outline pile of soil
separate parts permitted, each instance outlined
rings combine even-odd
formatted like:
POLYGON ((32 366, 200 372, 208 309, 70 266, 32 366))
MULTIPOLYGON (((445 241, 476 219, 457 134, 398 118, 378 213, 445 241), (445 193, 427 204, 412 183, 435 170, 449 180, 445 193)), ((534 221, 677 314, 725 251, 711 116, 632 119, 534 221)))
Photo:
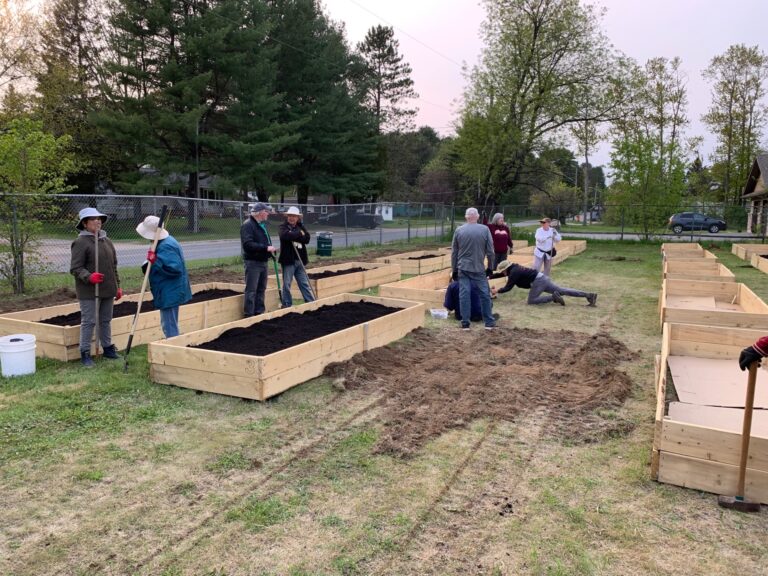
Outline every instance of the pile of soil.
POLYGON ((618 341, 603 333, 592 336, 572 331, 516 329, 502 327, 493 332, 479 331, 436 334, 419 330, 394 345, 365 352, 346 362, 329 365, 324 373, 346 389, 365 389, 384 393, 384 430, 376 446, 377 452, 403 456, 412 455, 430 440, 453 428, 462 428, 478 418, 513 420, 521 413, 542 410, 549 415, 548 432, 571 442, 592 442, 610 436, 627 434, 634 425, 617 417, 611 409, 620 406, 631 392, 631 379, 617 368, 617 364, 638 356, 618 341))
POLYGON ((302 313, 290 313, 256 323, 250 326, 230 329, 222 333, 217 339, 191 347, 203 349, 259 356, 267 355, 396 312, 401 309, 368 302, 344 302, 333 305, 327 305, 302 313))
POLYGON ((367 271, 368 269, 361 267, 352 267, 354 268, 341 269, 343 270, 329 271, 318 272, 312 273, 310 269, 307 274, 309 278, 314 280, 331 277, 339 276, 354 273, 367 271))
MULTIPOLYGON (((186 304, 192 304, 222 298, 240 295, 241 293, 231 290, 223 289, 207 289, 199 292, 193 295, 192 300, 186 304)), ((44 324, 62 326, 76 326, 81 324, 81 315, 79 311, 68 314, 53 317, 46 319, 37 321, 44 324)), ((138 302, 122 302, 114 305, 113 312, 113 318, 128 316, 135 316, 138 305, 138 302)), ((151 300, 142 302, 141 313, 150 312, 155 310, 154 304, 151 300)))

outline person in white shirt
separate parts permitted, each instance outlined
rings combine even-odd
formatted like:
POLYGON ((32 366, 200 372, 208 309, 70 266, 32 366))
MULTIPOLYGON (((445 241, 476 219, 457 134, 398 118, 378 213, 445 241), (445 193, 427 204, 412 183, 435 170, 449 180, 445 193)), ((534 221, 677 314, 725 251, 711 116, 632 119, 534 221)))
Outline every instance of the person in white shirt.
POLYGON ((555 229, 551 227, 551 219, 546 217, 540 220, 541 227, 536 230, 535 237, 536 247, 534 251, 534 258, 533 269, 544 273, 545 275, 550 276, 552 263, 552 260, 556 254, 555 244, 561 241, 561 236, 555 229))

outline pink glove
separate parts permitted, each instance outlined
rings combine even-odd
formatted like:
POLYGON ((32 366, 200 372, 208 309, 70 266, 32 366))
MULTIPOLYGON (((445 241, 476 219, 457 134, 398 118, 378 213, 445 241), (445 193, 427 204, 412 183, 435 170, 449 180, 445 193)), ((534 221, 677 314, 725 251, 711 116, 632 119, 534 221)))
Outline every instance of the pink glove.
POLYGON ((116 298, 115 296, 115 301, 119 300, 122 298, 123 294, 123 292, 121 288, 118 288, 117 291, 116 298))
POLYGON ((104 280, 104 273, 94 272, 89 276, 89 282, 92 284, 99 284, 103 282, 104 280))
POLYGON ((150 250, 147 253, 147 259, 150 263, 154 264, 156 262, 157 258, 156 254, 154 251, 150 250))

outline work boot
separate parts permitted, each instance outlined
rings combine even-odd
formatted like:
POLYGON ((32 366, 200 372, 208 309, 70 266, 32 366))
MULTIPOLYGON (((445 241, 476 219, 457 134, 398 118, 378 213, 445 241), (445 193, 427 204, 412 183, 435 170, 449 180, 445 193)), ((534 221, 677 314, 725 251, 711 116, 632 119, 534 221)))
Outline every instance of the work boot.
POLYGON ((597 293, 591 293, 587 295, 588 305, 588 306, 595 307, 596 305, 596 301, 598 296, 597 293))
POLYGON ((565 302, 562 296, 558 291, 554 291, 552 294, 553 303, 554 302, 561 305, 561 306, 565 306, 565 302))
POLYGON ((103 357, 112 360, 116 360, 120 358, 117 353, 116 346, 113 344, 103 349, 103 357))
POLYGON ((92 359, 90 351, 81 351, 81 362, 84 367, 89 368, 93 368, 95 365, 92 359))

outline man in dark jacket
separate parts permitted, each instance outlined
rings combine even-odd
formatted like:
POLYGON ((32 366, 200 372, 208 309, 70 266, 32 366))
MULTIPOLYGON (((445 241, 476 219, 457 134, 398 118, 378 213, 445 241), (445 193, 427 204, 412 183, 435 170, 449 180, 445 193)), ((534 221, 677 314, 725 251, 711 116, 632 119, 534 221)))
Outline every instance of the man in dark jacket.
POLYGON ((241 241, 245 272, 244 317, 265 313, 265 296, 268 274, 268 260, 278 251, 273 245, 265 223, 272 209, 265 202, 256 202, 250 206, 250 216, 241 227, 241 241))
POLYGON ((496 272, 506 274, 507 280, 505 286, 498 290, 499 294, 507 292, 516 286, 530 290, 527 303, 533 305, 554 302, 565 307, 565 302, 562 296, 584 297, 588 302, 588 306, 596 306, 597 294, 558 286, 546 275, 533 269, 521 266, 517 264, 504 261, 497 267, 496 272), (541 293, 548 293, 548 296, 542 296, 541 293))
POLYGON ((79 212, 79 221, 76 227, 80 232, 77 238, 71 245, 71 261, 70 272, 74 276, 77 297, 79 301, 81 312, 80 339, 79 346, 82 365, 89 368, 95 366, 91 356, 91 341, 95 327, 98 307, 99 339, 103 349, 104 358, 119 359, 115 346, 111 340, 111 324, 114 301, 122 298, 122 290, 119 286, 120 281, 117 269, 117 258, 114 246, 101 227, 109 218, 94 208, 85 208, 79 212))
POLYGON ((279 261, 282 267, 283 278, 282 293, 282 302, 285 307, 292 307, 291 285, 294 278, 296 279, 299 289, 305 302, 311 302, 315 300, 306 271, 305 266, 308 262, 307 250, 306 246, 310 239, 310 235, 302 223, 300 210, 296 207, 290 207, 285 214, 285 222, 279 226, 280 250, 279 261))
POLYGON ((147 255, 148 261, 152 263, 149 275, 149 281, 152 294, 154 307, 160 311, 161 326, 166 339, 179 335, 178 318, 179 306, 189 302, 193 298, 182 249, 178 242, 162 227, 158 232, 159 220, 157 216, 151 215, 146 217, 144 221, 137 226, 136 230, 139 235, 149 240, 153 240, 158 233, 158 241, 155 251, 150 250, 147 255))

